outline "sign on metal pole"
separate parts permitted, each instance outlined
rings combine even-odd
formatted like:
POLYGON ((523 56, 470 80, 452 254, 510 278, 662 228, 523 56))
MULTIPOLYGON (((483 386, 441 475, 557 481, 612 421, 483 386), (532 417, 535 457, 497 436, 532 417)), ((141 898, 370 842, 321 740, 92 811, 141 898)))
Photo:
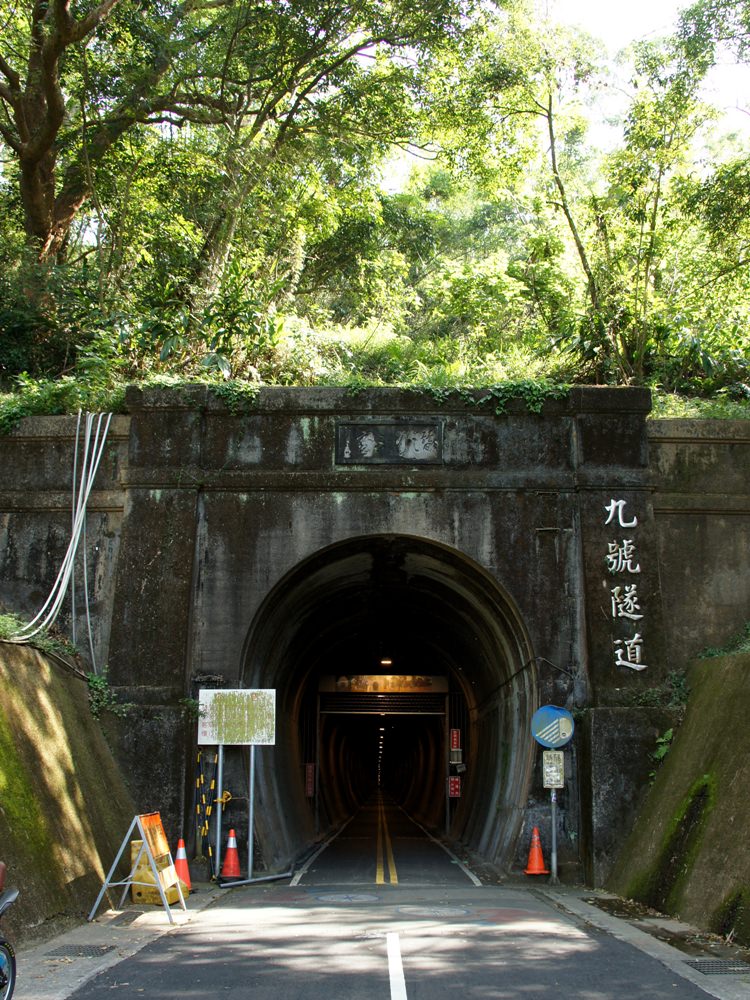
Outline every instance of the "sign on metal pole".
POLYGON ((456 728, 450 728, 450 750, 457 750, 461 749, 461 733, 460 729, 456 728))
POLYGON ((216 870, 220 873, 221 847, 221 832, 223 808, 223 755, 225 746, 249 746, 248 831, 248 880, 229 883, 235 885, 253 882, 255 754, 255 746, 260 745, 275 745, 275 713, 276 689, 200 689, 199 694, 199 717, 197 741, 199 745, 218 745, 218 791, 221 803, 216 819, 216 870))
POLYGON ((555 705, 546 705, 538 709, 534 714, 531 721, 531 733, 538 744, 549 749, 543 755, 543 770, 544 788, 550 788, 552 845, 551 856, 551 884, 559 883, 557 872, 557 826, 556 803, 557 789, 564 787, 564 760, 561 748, 567 745, 573 737, 575 726, 571 713, 565 709, 555 705))
POLYGON ((565 775, 564 766, 564 753, 560 751, 545 750, 542 754, 543 778, 543 788, 554 789, 563 788, 565 775))
POLYGON ((559 749, 568 744, 572 738, 575 726, 571 713, 565 709, 554 705, 546 705, 538 709, 532 717, 531 724, 532 735, 538 744, 550 749, 559 749))
POLYGON ((198 745, 275 745, 275 689, 200 689, 199 694, 199 708, 198 745))
POLYGON ((459 798, 461 795, 461 777, 451 776, 448 780, 448 788, 449 798, 459 798))

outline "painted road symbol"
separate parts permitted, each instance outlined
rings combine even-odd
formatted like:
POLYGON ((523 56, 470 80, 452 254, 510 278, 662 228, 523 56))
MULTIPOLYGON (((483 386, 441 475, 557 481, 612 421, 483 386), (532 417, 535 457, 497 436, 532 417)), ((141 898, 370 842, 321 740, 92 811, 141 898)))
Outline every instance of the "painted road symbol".
POLYGON ((537 710, 534 714, 531 721, 531 731, 534 738, 540 745, 552 749, 563 747, 569 743, 573 735, 574 729, 574 721, 572 715, 566 709, 551 705, 546 705, 537 710))

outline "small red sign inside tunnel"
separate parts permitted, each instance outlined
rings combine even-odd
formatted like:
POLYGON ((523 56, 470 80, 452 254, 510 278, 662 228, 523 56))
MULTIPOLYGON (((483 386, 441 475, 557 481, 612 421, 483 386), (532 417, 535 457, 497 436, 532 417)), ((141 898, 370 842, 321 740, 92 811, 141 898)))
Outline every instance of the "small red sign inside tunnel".
POLYGON ((448 780, 448 790, 450 798, 457 798, 461 796, 461 777, 450 776, 448 780))
POLYGON ((460 729, 456 728, 450 728, 450 749, 452 750, 461 749, 461 733, 460 729))

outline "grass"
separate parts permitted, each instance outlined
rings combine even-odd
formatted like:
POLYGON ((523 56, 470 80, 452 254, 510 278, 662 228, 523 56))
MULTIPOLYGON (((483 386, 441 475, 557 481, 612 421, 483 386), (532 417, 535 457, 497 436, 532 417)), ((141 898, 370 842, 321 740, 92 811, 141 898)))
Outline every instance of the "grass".
POLYGON ((667 419, 671 418, 690 419, 721 419, 750 420, 750 400, 733 400, 723 396, 717 396, 713 398, 703 398, 683 396, 652 390, 652 406, 651 419, 667 419))
POLYGON ((750 653, 750 621, 748 621, 740 632, 731 638, 725 646, 719 647, 709 647, 699 654, 699 658, 703 659, 745 653, 750 653))
MULTIPOLYGON (((541 400, 565 393, 567 386, 581 382, 579 369, 571 354, 553 350, 541 353, 537 346, 516 342, 501 348, 480 333, 454 338, 413 337, 397 333, 386 325, 364 328, 337 327, 316 331, 300 320, 288 320, 268 350, 252 354, 240 348, 232 357, 230 378, 196 363, 176 370, 167 363, 153 362, 147 371, 130 366, 126 378, 122 368, 101 366, 93 372, 82 369, 78 375, 36 379, 24 374, 17 377, 8 391, 0 392, 0 434, 12 431, 24 416, 74 414, 80 409, 91 412, 124 412, 126 385, 184 388, 194 385, 210 385, 234 413, 250 409, 260 387, 278 385, 343 387, 356 391, 385 386, 421 391, 438 399, 444 394, 482 388, 494 392, 501 407, 507 398, 522 398, 535 410, 541 400)), ((727 419, 750 419, 750 400, 734 400, 717 392, 712 398, 690 397, 653 389, 652 418, 727 419)))
MULTIPOLYGON (((45 652, 49 652, 62 656, 74 656, 76 652, 75 647, 63 638, 50 635, 46 630, 42 630, 34 635, 32 639, 24 643, 45 652)), ((0 640, 13 641, 15 636, 28 624, 15 614, 3 612, 0 615, 0 640)))

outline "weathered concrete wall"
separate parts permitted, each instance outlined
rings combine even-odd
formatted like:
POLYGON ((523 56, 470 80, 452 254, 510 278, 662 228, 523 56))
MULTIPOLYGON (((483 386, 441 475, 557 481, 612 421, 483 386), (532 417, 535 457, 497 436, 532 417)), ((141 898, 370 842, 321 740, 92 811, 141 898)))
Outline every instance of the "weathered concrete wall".
MULTIPOLYGON (((260 754, 260 850, 270 866, 285 865, 313 837, 309 809, 301 794, 294 703, 301 680, 280 654, 309 608, 332 588, 342 546, 361 545, 361 560, 382 539, 396 540, 412 573, 450 610, 453 603, 477 604, 476 585, 493 595, 477 620, 483 651, 468 686, 475 752, 511 766, 469 770, 471 795, 456 810, 455 834, 504 865, 522 862, 528 845, 523 826, 548 824, 548 795, 541 787, 538 756, 527 722, 536 704, 550 702, 588 711, 568 755, 573 771, 560 806, 560 862, 574 870, 584 843, 589 876, 599 882, 610 869, 642 787, 656 721, 640 708, 695 646, 725 639, 743 623, 749 601, 740 551, 747 543, 749 439, 743 424, 697 427, 681 422, 646 422, 650 398, 643 390, 574 389, 567 401, 548 402, 539 416, 517 403, 501 416, 465 395, 441 400, 395 390, 266 389, 245 413, 232 413, 203 387, 180 391, 131 390, 127 417, 117 417, 92 499, 88 539, 98 654, 120 695, 138 706, 118 736, 119 750, 140 810, 161 809, 171 837, 190 822, 194 728, 178 704, 201 686, 276 686, 284 709, 275 754, 260 754), (435 453, 398 452, 398 434, 421 429, 434 436, 435 453), (375 457, 356 452, 358 433, 378 435, 386 444, 375 457), (513 789, 513 803, 489 786, 501 771, 513 789), (496 676, 490 668, 495 641, 503 659, 496 676), (626 732, 630 753, 609 752, 626 732), (611 791, 620 787, 622 808, 613 809, 611 791), (272 604, 289 612, 274 620, 272 604), (304 590, 306 573, 320 581, 304 590)), ((0 441, 2 467, 19 470, 0 491, 0 602, 24 613, 35 612, 51 584, 67 543, 74 419, 36 418, 0 441)))
MULTIPOLYGON (((75 417, 36 417, 23 419, 21 427, 0 439, 0 605, 32 618, 46 601, 58 574, 71 538, 73 471, 77 421, 75 417)), ((87 510, 85 547, 88 566, 89 594, 95 656, 99 664, 106 663, 125 495, 121 483, 128 457, 129 417, 117 415, 112 421, 87 510)), ((81 554, 77 566, 77 603, 75 624, 80 647, 88 652, 87 622, 83 595, 81 554)), ((60 628, 70 636, 73 626, 70 601, 65 603, 59 621, 60 628)), ((79 473, 84 453, 79 449, 79 473)))
POLYGON ((750 421, 657 420, 649 423, 648 430, 654 490, 653 502, 657 527, 660 572, 666 632, 670 647, 670 662, 674 668, 682 668, 707 647, 720 647, 741 630, 750 615, 750 576, 747 557, 750 552, 750 421))
POLYGON ((47 923, 65 916, 81 918, 91 909, 131 822, 135 811, 97 721, 89 713, 87 684, 31 648, 0 642, 0 854, 8 866, 8 883, 21 889, 19 899, 2 920, 19 941, 49 933, 47 923))
POLYGON ((662 708, 644 707, 638 708, 615 707, 591 709, 584 714, 578 739, 581 746, 581 769, 585 777, 582 786, 583 811, 588 820, 583 829, 583 852, 586 883, 601 887, 608 877, 649 785, 649 776, 655 766, 651 756, 657 747, 657 739, 677 722, 675 713, 662 708))
POLYGON ((724 936, 731 933, 737 942, 750 946, 750 854, 746 848, 750 817, 750 756, 744 750, 744 732, 750 709, 750 654, 696 661, 689 674, 691 693, 686 716, 644 802, 633 831, 608 882, 610 889, 724 936))
MULTIPOLYGON (((644 684, 643 676, 627 667, 614 668, 613 639, 629 634, 600 609, 609 598, 605 557, 612 530, 606 526, 606 507, 615 497, 625 502, 618 514, 626 524, 636 517, 641 601, 649 604, 650 630, 640 626, 649 650, 649 683, 656 683, 667 667, 660 650, 658 577, 645 434, 648 394, 636 391, 576 390, 567 403, 548 404, 542 417, 528 413, 522 404, 499 417, 460 398, 438 404, 424 396, 384 390, 353 396, 338 390, 277 390, 262 392, 251 413, 234 416, 210 396, 131 392, 131 445, 124 485, 128 495, 110 654, 111 677, 127 699, 143 700, 144 685, 158 686, 167 702, 186 692, 193 677, 219 677, 232 684, 244 670, 246 683, 280 686, 282 680, 245 670, 247 632, 268 596, 295 567, 327 547, 366 535, 408 536, 447 545, 485 569, 511 598, 528 631, 530 648, 543 667, 544 699, 573 706, 608 701, 644 684), (436 463, 348 461, 338 450, 343 427, 385 428, 392 423, 441 425, 442 453, 436 463)), ((286 813, 272 816, 276 863, 301 847, 298 827, 287 829, 286 813)), ((131 741, 149 761, 160 761, 158 727, 145 726, 131 741)), ((528 822, 545 824, 548 796, 537 792, 527 803, 528 822)), ((576 803, 564 818, 570 835, 561 852, 577 848, 576 803)), ((275 760, 291 753, 291 733, 282 730, 275 760)), ((173 787, 147 767, 143 786, 173 787)), ((494 835, 483 820, 473 836, 486 847, 494 835)))

